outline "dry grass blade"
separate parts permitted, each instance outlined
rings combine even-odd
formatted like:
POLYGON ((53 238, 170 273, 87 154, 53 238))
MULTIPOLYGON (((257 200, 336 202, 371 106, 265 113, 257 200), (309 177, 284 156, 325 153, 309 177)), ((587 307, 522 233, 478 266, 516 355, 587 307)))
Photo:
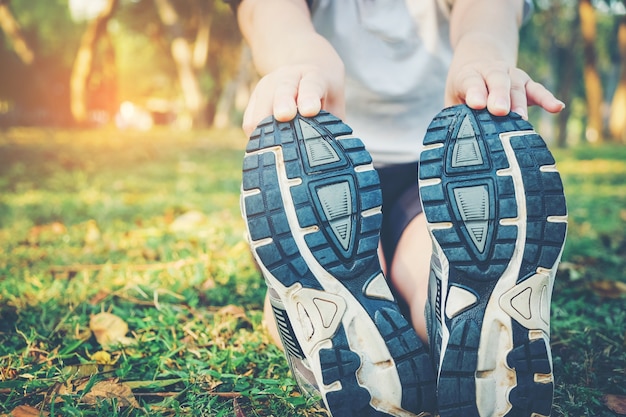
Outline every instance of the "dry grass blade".
POLYGON ((246 416, 238 402, 236 398, 233 400, 234 417, 246 417, 246 416))
POLYGON ((235 398, 233 399, 239 398, 243 396, 241 393, 237 392, 222 392, 210 391, 212 392, 208 392, 208 395, 225 398, 235 398))

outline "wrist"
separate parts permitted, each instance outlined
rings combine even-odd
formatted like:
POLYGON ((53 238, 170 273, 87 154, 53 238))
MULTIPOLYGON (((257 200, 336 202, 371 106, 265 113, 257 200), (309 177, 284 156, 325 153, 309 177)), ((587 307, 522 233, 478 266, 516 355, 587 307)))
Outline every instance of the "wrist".
POLYGON ((470 63, 479 62, 483 63, 488 62, 500 62, 509 66, 515 66, 517 61, 517 38, 512 46, 510 41, 505 41, 496 37, 492 34, 479 31, 472 31, 466 33, 458 39, 454 47, 454 57, 453 61, 465 63, 470 63))

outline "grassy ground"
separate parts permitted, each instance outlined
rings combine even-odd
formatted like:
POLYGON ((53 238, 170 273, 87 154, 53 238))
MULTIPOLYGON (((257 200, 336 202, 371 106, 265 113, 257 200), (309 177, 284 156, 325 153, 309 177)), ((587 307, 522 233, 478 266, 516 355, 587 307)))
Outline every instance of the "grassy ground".
MULTIPOLYGON (((162 416, 323 416, 323 412, 298 394, 281 352, 269 343, 260 321, 264 287, 242 239, 243 229, 238 200, 243 139, 239 131, 208 131, 189 134, 159 131, 150 134, 19 129, 0 133, 0 415, 30 415, 97 416, 139 415, 162 416), (106 345, 106 335, 123 344, 106 345)), ((555 152, 566 183, 570 214, 570 232, 554 295, 552 336, 556 383, 555 416, 615 416, 605 403, 626 394, 626 311, 624 307, 626 272, 626 148, 598 147, 555 152)))

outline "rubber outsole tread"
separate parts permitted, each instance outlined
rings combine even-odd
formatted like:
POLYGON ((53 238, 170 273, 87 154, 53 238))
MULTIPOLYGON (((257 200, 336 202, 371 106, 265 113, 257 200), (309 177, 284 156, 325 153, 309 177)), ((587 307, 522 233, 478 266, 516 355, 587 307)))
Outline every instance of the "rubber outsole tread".
MULTIPOLYGON (((314 118, 304 118, 299 115, 291 122, 278 122, 271 118, 265 119, 251 135, 243 162, 242 195, 242 208, 255 258, 274 282, 286 288, 302 288, 324 292, 339 285, 347 291, 329 294, 329 300, 341 293, 348 308, 363 309, 370 318, 360 316, 359 320, 370 320, 392 358, 402 389, 400 408, 415 414, 425 411, 433 411, 436 406, 434 373, 428 353, 410 325, 401 314, 391 295, 368 293, 368 285, 382 275, 377 253, 382 214, 380 208, 382 200, 378 177, 371 164, 372 160, 359 139, 350 137, 351 129, 329 113, 322 112, 314 118)), ((321 379, 317 385, 339 387, 322 391, 326 404, 333 416, 390 416, 373 405, 382 399, 370 398, 374 389, 357 376, 367 359, 358 351, 353 350, 350 329, 340 323, 329 338, 331 347, 323 346, 311 360, 319 363, 321 379)), ((292 306, 291 313, 297 309, 292 300, 286 298, 281 301, 292 306)), ((299 345, 287 350, 288 354, 299 353, 299 345)), ((289 317, 290 325, 302 321, 296 317, 289 317)), ((286 334, 291 341, 298 332, 286 334)))
POLYGON ((555 162, 542 138, 534 132, 530 124, 514 113, 506 117, 494 117, 486 111, 474 111, 465 106, 456 106, 444 110, 434 119, 427 132, 419 169, 422 203, 432 236, 446 260, 447 270, 441 303, 433 309, 439 313, 433 325, 447 328, 448 340, 442 339, 438 331, 431 332, 431 344, 444 343, 442 349, 435 349, 435 362, 439 365, 438 396, 440 417, 488 415, 478 411, 486 399, 476 397, 497 394, 480 392, 477 385, 480 357, 487 357, 495 347, 487 347, 488 339, 490 330, 483 330, 486 311, 502 309, 503 313, 490 313, 490 320, 500 320, 501 314, 509 314, 510 324, 503 323, 513 348, 505 352, 507 366, 511 367, 516 381, 501 393, 507 399, 499 399, 500 404, 509 403, 508 409, 494 408, 493 416, 549 415, 552 401, 551 360, 548 343, 549 299, 554 272, 562 251, 567 228, 566 219, 567 214, 562 182, 554 166, 555 162), (459 298, 448 300, 448 293, 453 288, 469 301, 465 309, 459 298), (534 301, 541 289, 546 292, 541 301, 534 301), (521 301, 529 299, 527 308, 521 301), (546 322, 535 325, 540 318, 546 322))

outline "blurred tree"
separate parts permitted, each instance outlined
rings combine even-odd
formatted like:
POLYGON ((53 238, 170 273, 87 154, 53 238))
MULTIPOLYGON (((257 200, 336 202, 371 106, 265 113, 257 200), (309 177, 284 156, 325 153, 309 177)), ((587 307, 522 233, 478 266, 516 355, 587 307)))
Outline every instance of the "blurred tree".
MULTIPOLYGON (((177 68, 178 77, 184 100, 186 110, 191 118, 193 126, 202 126, 206 125, 205 102, 200 86, 194 65, 194 60, 193 47, 186 39, 182 21, 170 0, 154 0, 159 16, 171 39, 171 53, 177 68)), ((200 25, 199 32, 206 29, 204 25, 200 25)), ((199 55, 203 54, 202 50, 199 55)), ((204 45, 206 48, 206 41, 204 45)))
MULTIPOLYGON (((125 0, 113 19, 114 27, 112 34, 116 48, 119 82, 120 100, 134 102, 149 109, 159 124, 176 120, 178 126, 190 126, 190 112, 186 109, 184 89, 180 81, 179 69, 172 55, 172 32, 163 24, 154 0, 125 0)), ((190 58, 186 65, 186 71, 195 75, 203 108, 198 116, 201 124, 212 125, 218 102, 228 83, 237 72, 241 41, 234 14, 222 0, 167 0, 178 16, 178 36, 186 41, 190 58)), ((227 124, 239 124, 238 114, 233 112, 227 124)))
POLYGON ((233 124, 232 116, 235 111, 244 111, 248 101, 253 87, 252 85, 256 79, 256 73, 252 61, 252 55, 248 45, 242 44, 238 67, 236 75, 226 83, 220 96, 216 109, 213 125, 218 128, 222 128, 233 124))
POLYGON ((619 60, 620 73, 616 89, 614 93, 611 105, 611 111, 609 121, 609 131, 613 140, 626 143, 626 13, 617 19, 617 28, 615 38, 615 43, 617 51, 616 56, 619 60))
MULTIPOLYGON (((123 0, 122 6, 116 13, 111 22, 111 35, 116 51, 116 64, 118 75, 120 101, 130 101, 146 108, 148 100, 155 98, 162 101, 176 102, 180 93, 180 89, 177 81, 177 70, 172 58, 170 44, 158 14, 153 0, 139 0, 131 1, 123 0)), ((175 110, 173 103, 170 110, 175 110)))
POLYGON ((211 39, 207 64, 207 75, 205 79, 209 100, 207 109, 208 123, 213 126, 240 125, 241 121, 242 111, 237 100, 231 100, 232 92, 242 91, 248 87, 255 73, 243 50, 244 44, 238 28, 235 16, 229 6, 222 0, 209 0, 214 3, 211 30, 211 39), (232 89, 233 82, 238 86, 246 85, 245 87, 232 89))
POLYGON ((14 17, 9 6, 9 0, 0 0, 0 28, 7 36, 15 52, 23 63, 26 65, 32 64, 34 57, 34 53, 22 33, 21 27, 14 17))
POLYGON ((196 14, 197 22, 197 27, 195 39, 193 46, 193 55, 192 60, 194 69, 197 71, 201 71, 206 66, 207 62, 211 35, 211 26, 214 15, 214 2, 207 0, 201 0, 196 3, 198 9, 196 14))
MULTIPOLYGON (((71 112, 74 119, 77 123, 84 123, 87 119, 88 113, 87 98, 87 85, 90 74, 91 76, 95 52, 99 40, 106 34, 108 22, 117 7, 119 0, 107 0, 105 5, 96 18, 89 22, 81 40, 71 73, 70 84, 70 89, 71 93, 70 100, 71 112)), ((106 57, 110 60, 114 60, 114 48, 108 47, 106 57)), ((109 63, 108 68, 115 65, 109 63)))
POLYGON ((593 143, 602 141, 603 135, 603 117, 602 113, 603 101, 602 84, 598 68, 596 46, 597 34, 596 13, 592 5, 591 0, 579 0, 579 9, 582 39, 583 39, 584 75, 585 90, 587 103, 587 118, 586 137, 588 141, 593 143))
MULTIPOLYGON (((559 22, 559 26, 547 25, 549 32, 545 35, 549 40, 552 59, 552 67, 557 79, 555 91, 558 97, 566 103, 572 103, 576 93, 576 83, 578 71, 576 50, 576 46, 580 41, 580 33, 578 29, 580 23, 578 9, 574 7, 567 8, 562 2, 552 2, 548 19, 559 22)), ((556 140, 558 147, 565 147, 567 143, 568 133, 567 125, 572 111, 571 106, 567 106, 557 117, 558 129, 556 140)))
MULTIPOLYGON (((106 23, 92 19, 93 15, 77 14, 68 5, 81 2, 68 0, 36 2, 12 2, 9 10, 7 0, 0 0, 4 11, 10 12, 2 14, 4 24, 0 31, 0 123, 19 124, 70 123, 73 118, 70 111, 73 105, 79 119, 92 123, 99 114, 99 124, 111 119, 103 116, 103 110, 110 115, 116 111, 120 102, 130 101, 150 110, 161 124, 180 120, 179 115, 186 113, 185 91, 181 83, 171 81, 179 79, 179 69, 172 56, 171 31, 162 24, 155 0, 116 0, 117 7, 106 23), (21 38, 34 57, 28 66, 17 54, 11 35, 21 33, 21 38), (70 96, 75 97, 74 104, 70 106, 70 96), (21 31, 4 29, 21 27, 21 31)), ((179 35, 187 41, 190 56, 188 69, 192 68, 197 84, 196 98, 205 105, 199 112, 198 119, 211 125, 223 87, 237 72, 241 41, 234 14, 222 0, 166 0, 177 15, 179 35)), ((95 2, 85 0, 82 7, 91 9, 95 2)), ((233 112, 231 123, 238 123, 238 114, 233 112)))
POLYGON ((573 103, 576 97, 581 92, 579 59, 576 46, 580 44, 579 27, 577 8, 563 0, 537 2, 536 10, 529 22, 521 28, 520 39, 520 66, 528 72, 534 79, 543 83, 560 99, 566 103, 565 109, 555 118, 536 110, 530 114, 539 113, 540 117, 540 128, 554 137, 557 145, 561 147, 566 146, 569 134, 568 127, 573 103), (556 123, 557 130, 552 135, 553 127, 556 123))
POLYGON ((78 34, 80 29, 71 21, 66 3, 55 1, 30 3, 19 1, 10 3, 5 0, 1 3, 11 12, 16 25, 19 23, 21 37, 32 53, 32 60, 19 58, 8 35, 0 29, 0 103, 4 103, 0 118, 0 124, 66 124, 70 119, 68 92, 69 69, 74 56, 74 36, 78 34))
MULTIPOLYGON (((193 118, 193 125, 225 126, 239 124, 251 88, 257 77, 238 29, 234 13, 223 0, 104 0, 118 5, 105 24, 100 23, 101 31, 94 48, 85 48, 93 39, 95 21, 73 16, 68 5, 79 0, 15 1, 0 0, 0 123, 6 123, 9 110, 12 118, 9 123, 49 124, 71 122, 70 95, 83 97, 82 113, 91 122, 97 114, 117 112, 119 102, 130 101, 150 111, 157 122, 168 123, 193 118), (200 103, 198 107, 189 107, 188 103, 200 103), (32 54, 21 54, 19 48, 32 54), (89 56, 80 50, 92 51, 89 56)), ((624 24, 617 0, 534 0, 537 7, 532 19, 522 30, 519 65, 548 87, 567 103, 565 111, 555 118, 534 109, 531 115, 549 128, 558 126, 558 131, 548 133, 561 144, 581 138, 587 124, 591 139, 601 139, 604 125, 615 138, 624 136, 620 122, 624 122, 626 90, 624 52, 624 30, 614 31, 618 20, 624 24), (611 55, 609 48, 614 38, 616 51, 611 55), (607 123, 609 104, 612 114, 607 123)), ((85 5, 96 2, 84 0, 85 5)))
POLYGON ((95 51, 91 74, 88 78, 86 89, 87 97, 87 107, 92 113, 91 117, 92 121, 98 124, 106 124, 112 119, 118 110, 120 105, 119 94, 117 49, 112 35, 108 29, 103 33, 95 51))

